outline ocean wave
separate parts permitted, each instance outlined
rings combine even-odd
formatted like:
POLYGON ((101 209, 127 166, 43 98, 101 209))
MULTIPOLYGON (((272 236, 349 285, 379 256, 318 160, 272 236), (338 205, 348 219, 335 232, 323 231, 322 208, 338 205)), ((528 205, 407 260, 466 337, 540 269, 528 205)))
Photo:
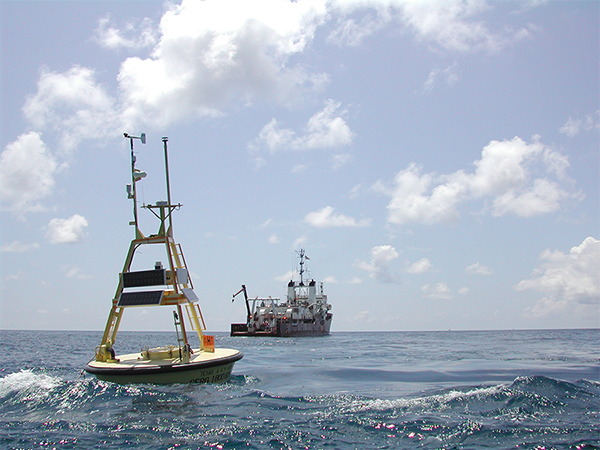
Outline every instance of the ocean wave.
POLYGON ((337 448, 341 449, 416 448, 502 448, 515 447, 533 449, 539 444, 547 444, 546 448, 565 449, 570 448, 591 449, 598 444, 600 383, 586 379, 572 383, 543 376, 516 377, 511 383, 454 387, 437 390, 420 395, 389 399, 350 394, 298 395, 278 395, 261 390, 261 379, 239 374, 223 385, 118 385, 87 378, 71 380, 27 370, 8 375, 0 379, 2 441, 9 448, 32 448, 47 444, 67 448, 93 447, 101 441, 104 448, 135 448, 154 449, 174 447, 191 448, 337 448))
POLYGON ((61 384, 62 380, 60 378, 44 374, 37 374, 30 370, 21 370, 20 372, 12 373, 0 378, 0 398, 4 399, 13 394, 18 393, 23 400, 33 401, 38 400, 42 400, 47 397, 52 389, 61 384))

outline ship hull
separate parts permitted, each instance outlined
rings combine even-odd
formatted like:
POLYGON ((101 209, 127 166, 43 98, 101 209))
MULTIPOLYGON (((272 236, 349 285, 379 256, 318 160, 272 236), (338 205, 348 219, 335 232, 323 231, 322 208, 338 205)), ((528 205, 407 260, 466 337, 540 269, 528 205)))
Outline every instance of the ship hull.
POLYGON ((122 384, 135 383, 169 384, 176 383, 222 383, 229 380, 235 362, 242 358, 243 354, 237 350, 227 349, 215 349, 215 352, 202 352, 197 348, 187 364, 178 359, 170 358, 155 360, 144 360, 137 354, 118 355, 114 361, 104 362, 92 360, 85 367, 86 372, 94 375, 100 380, 122 384))
POLYGON ((322 323, 286 322, 279 322, 276 327, 271 328, 267 330, 255 330, 249 327, 245 324, 232 324, 230 336, 249 336, 282 337, 322 336, 330 335, 331 320, 326 320, 322 323))

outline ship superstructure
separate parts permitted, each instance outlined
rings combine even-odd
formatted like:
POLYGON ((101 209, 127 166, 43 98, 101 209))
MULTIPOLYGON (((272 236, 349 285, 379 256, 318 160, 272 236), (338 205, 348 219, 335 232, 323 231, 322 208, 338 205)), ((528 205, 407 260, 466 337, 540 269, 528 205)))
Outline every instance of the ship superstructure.
POLYGON ((287 294, 285 300, 270 297, 249 299, 245 284, 233 297, 233 301, 238 294, 243 292, 247 311, 247 318, 246 323, 232 323, 231 328, 231 336, 281 336, 285 337, 300 336, 317 336, 329 334, 333 316, 331 311, 332 307, 323 291, 323 283, 317 283, 314 279, 304 280, 304 266, 306 258, 305 252, 302 248, 298 253, 300 260, 299 281, 290 280, 287 287, 287 294))

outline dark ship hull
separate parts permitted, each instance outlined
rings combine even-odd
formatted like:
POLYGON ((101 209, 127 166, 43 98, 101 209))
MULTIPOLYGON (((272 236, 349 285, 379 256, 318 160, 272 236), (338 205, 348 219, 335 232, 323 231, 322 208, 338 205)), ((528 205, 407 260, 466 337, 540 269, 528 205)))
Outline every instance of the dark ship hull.
POLYGON ((330 334, 330 330, 332 318, 331 316, 321 322, 317 321, 316 323, 299 321, 297 322, 278 322, 275 327, 270 327, 263 329, 249 330, 247 324, 243 323, 235 323, 231 324, 231 336, 258 336, 283 337, 325 336, 330 334))

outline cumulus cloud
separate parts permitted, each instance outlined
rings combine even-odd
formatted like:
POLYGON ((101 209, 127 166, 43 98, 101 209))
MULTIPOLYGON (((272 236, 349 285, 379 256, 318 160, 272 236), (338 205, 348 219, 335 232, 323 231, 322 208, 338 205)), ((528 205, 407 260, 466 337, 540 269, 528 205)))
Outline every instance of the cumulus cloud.
MULTIPOLYGON (((293 106, 321 91, 329 82, 329 74, 321 73, 293 57, 310 50, 318 30, 328 24, 329 42, 341 45, 357 45, 365 38, 389 26, 413 35, 420 41, 449 52, 494 51, 523 37, 528 30, 513 30, 505 26, 492 31, 481 18, 487 7, 485 1, 433 0, 418 2, 407 0, 312 0, 292 1, 266 0, 256 3, 240 0, 203 1, 182 0, 180 4, 171 3, 158 24, 149 19, 134 20, 126 18, 118 26, 110 15, 100 19, 95 34, 96 41, 104 48, 136 51, 147 49, 147 55, 126 57, 122 62, 116 79, 117 87, 112 91, 100 82, 95 69, 77 66, 61 72, 45 68, 41 70, 35 93, 28 98, 23 108, 25 117, 37 132, 54 132, 59 142, 54 151, 66 163, 83 139, 102 139, 119 129, 136 129, 143 125, 163 129, 171 124, 208 116, 222 116, 228 104, 251 105, 258 100, 279 106, 293 106)), ((253 145, 272 152, 288 149, 338 148, 350 144, 354 137, 339 103, 329 99, 324 108, 312 117, 302 131, 281 127, 276 118, 266 125, 253 145)), ((11 198, 9 203, 23 211, 41 206, 38 201, 50 194, 58 162, 49 153, 38 151, 37 156, 48 160, 36 190, 27 185, 27 194, 18 194, 3 182, 2 192, 11 198)), ((527 202, 533 197, 542 199, 538 202, 558 201, 552 186, 540 185, 525 198, 513 200, 527 202)), ((434 73, 433 78, 444 75, 449 83, 456 78, 456 65, 434 73)), ((339 155, 333 159, 333 166, 338 168, 349 161, 346 155, 339 155)), ((257 167, 266 164, 266 159, 256 156, 257 167)), ((19 173, 9 168, 3 171, 14 175, 19 173)), ((451 208, 438 216, 454 213, 451 208)), ((428 219, 437 220, 436 214, 428 219)))
POLYGON ((85 236, 84 228, 88 226, 88 221, 82 216, 78 214, 76 214, 66 219, 54 218, 48 223, 46 236, 50 242, 54 244, 71 243, 76 243, 81 241, 85 236))
MULTIPOLYGON (((529 34, 526 29, 512 30, 506 26, 497 31, 490 30, 479 17, 487 8, 485 2, 443 1, 432 0, 424 2, 381 0, 328 1, 324 0, 292 1, 265 0, 257 4, 244 1, 207 1, 183 0, 179 5, 173 6, 163 15, 158 30, 152 30, 148 20, 136 25, 129 22, 119 31, 106 16, 100 21, 97 36, 102 45, 112 48, 139 48, 157 42, 148 58, 130 57, 123 62, 118 79, 123 96, 124 111, 128 124, 150 119, 151 123, 166 124, 193 116, 214 115, 228 102, 235 99, 245 104, 253 102, 257 97, 280 104, 292 104, 309 91, 319 91, 329 76, 291 62, 293 56, 309 49, 319 28, 329 22, 334 22, 328 41, 340 45, 357 45, 366 37, 389 25, 411 33, 419 40, 450 52, 497 51, 529 34)), ((447 80, 455 79, 455 69, 446 72, 447 80)))
MULTIPOLYGON (((126 17, 118 27, 110 15, 100 18, 95 34, 96 41, 105 48, 134 50, 149 49, 148 57, 133 56, 123 60, 117 77, 118 89, 112 97, 98 81, 93 69, 76 66, 62 73, 43 69, 38 84, 38 92, 30 98, 24 108, 25 115, 38 128, 56 130, 63 135, 61 146, 67 150, 75 149, 83 135, 94 140, 115 128, 115 123, 125 128, 135 128, 140 124, 164 127, 179 121, 187 121, 199 116, 221 115, 223 108, 233 101, 243 105, 251 104, 257 99, 279 105, 289 105, 303 99, 307 93, 320 92, 330 77, 294 60, 293 56, 308 51, 320 26, 333 23, 328 41, 343 45, 356 45, 363 39, 389 25, 411 33, 418 39, 451 52, 465 52, 479 50, 494 51, 523 37, 528 32, 504 26, 497 31, 490 30, 480 16, 488 9, 485 2, 431 0, 423 2, 388 0, 315 0, 293 1, 265 0, 257 4, 241 0, 206 1, 182 0, 180 4, 171 4, 157 25, 150 19, 133 20, 126 17)), ((353 137, 342 116, 329 117, 331 105, 309 122, 306 135, 298 137, 272 123, 263 131, 272 139, 277 137, 313 148, 344 145, 353 137)), ((450 83, 456 79, 456 65, 441 71, 450 83)))
POLYGON ((370 277, 384 283, 398 283, 400 278, 396 275, 391 273, 390 266, 389 268, 391 262, 399 257, 399 255, 395 248, 389 245, 384 245, 371 248, 371 261, 359 261, 358 267, 368 272, 370 277))
POLYGON ((441 282, 434 284, 427 284, 421 287, 422 292, 424 297, 436 300, 448 300, 454 298, 454 295, 452 294, 450 289, 445 282, 441 282))
POLYGON ((49 130, 58 132, 60 136, 60 149, 67 155, 73 151, 83 139, 96 139, 104 137, 113 132, 118 123, 119 117, 114 98, 110 95, 102 85, 97 82, 94 70, 76 66, 63 73, 54 72, 44 68, 41 73, 37 86, 37 92, 26 100, 23 110, 25 116, 37 130, 49 130))
POLYGON ((476 262, 466 268, 466 273, 469 274, 490 275, 492 274, 492 270, 488 267, 484 265, 482 265, 478 262, 476 262))
POLYGON ((341 214, 333 214, 335 207, 327 206, 320 210, 308 213, 305 217, 305 221, 310 225, 321 228, 330 227, 361 227, 370 225, 370 219, 365 219, 358 221, 354 218, 341 214))
POLYGON ((149 58, 132 57, 123 62, 118 78, 123 92, 126 119, 129 123, 150 119, 152 123, 166 124, 196 116, 213 115, 228 102, 235 99, 247 104, 259 96, 264 100, 284 104, 296 101, 304 90, 319 89, 328 78, 321 74, 310 73, 302 67, 289 64, 290 57, 304 50, 312 40, 316 29, 325 19, 325 2, 286 2, 267 0, 257 4, 249 2, 183 0, 164 14, 160 23, 160 40, 149 58))
POLYGON ((581 304, 596 305, 600 304, 600 241, 592 237, 588 237, 578 246, 571 248, 570 253, 564 253, 558 250, 545 250, 540 256, 542 263, 534 272, 532 278, 523 280, 515 287, 519 291, 531 289, 547 295, 536 303, 537 304, 525 310, 526 315, 538 317, 543 317, 568 308, 575 308, 581 304))
POLYGON ((249 144, 250 149, 256 151, 264 148, 272 153, 283 150, 307 150, 329 148, 337 148, 348 145, 352 142, 353 134, 343 117, 347 111, 340 111, 341 103, 332 100, 328 100, 325 107, 310 118, 303 132, 299 134, 292 130, 280 127, 276 119, 272 119, 260 132, 258 138, 249 144))
POLYGON ((407 268, 406 272, 409 273, 414 274, 418 274, 425 273, 430 271, 432 267, 432 265, 429 259, 427 258, 422 258, 422 259, 413 263, 407 268))
POLYGON ((491 204, 491 211, 494 216, 509 214, 526 217, 558 211, 566 200, 581 198, 581 194, 572 192, 568 186, 572 184, 566 173, 569 164, 567 158, 556 151, 543 145, 537 138, 529 144, 516 136, 513 140, 492 141, 483 149, 481 159, 474 162, 475 169, 470 173, 460 170, 450 174, 437 175, 433 173, 423 174, 421 167, 413 163, 396 175, 392 186, 388 187, 381 181, 372 186, 375 190, 391 197, 388 207, 388 222, 399 225, 413 222, 430 224, 456 221, 460 217, 458 206, 468 201, 483 200, 491 204), (541 172, 545 177, 536 177, 541 172))
POLYGON ((51 194, 55 185, 55 177, 59 164, 42 140, 40 134, 36 132, 28 132, 20 136, 13 142, 8 144, 0 156, 0 197, 2 201, 3 209, 11 211, 16 214, 22 215, 26 212, 44 209, 39 202, 51 194))

